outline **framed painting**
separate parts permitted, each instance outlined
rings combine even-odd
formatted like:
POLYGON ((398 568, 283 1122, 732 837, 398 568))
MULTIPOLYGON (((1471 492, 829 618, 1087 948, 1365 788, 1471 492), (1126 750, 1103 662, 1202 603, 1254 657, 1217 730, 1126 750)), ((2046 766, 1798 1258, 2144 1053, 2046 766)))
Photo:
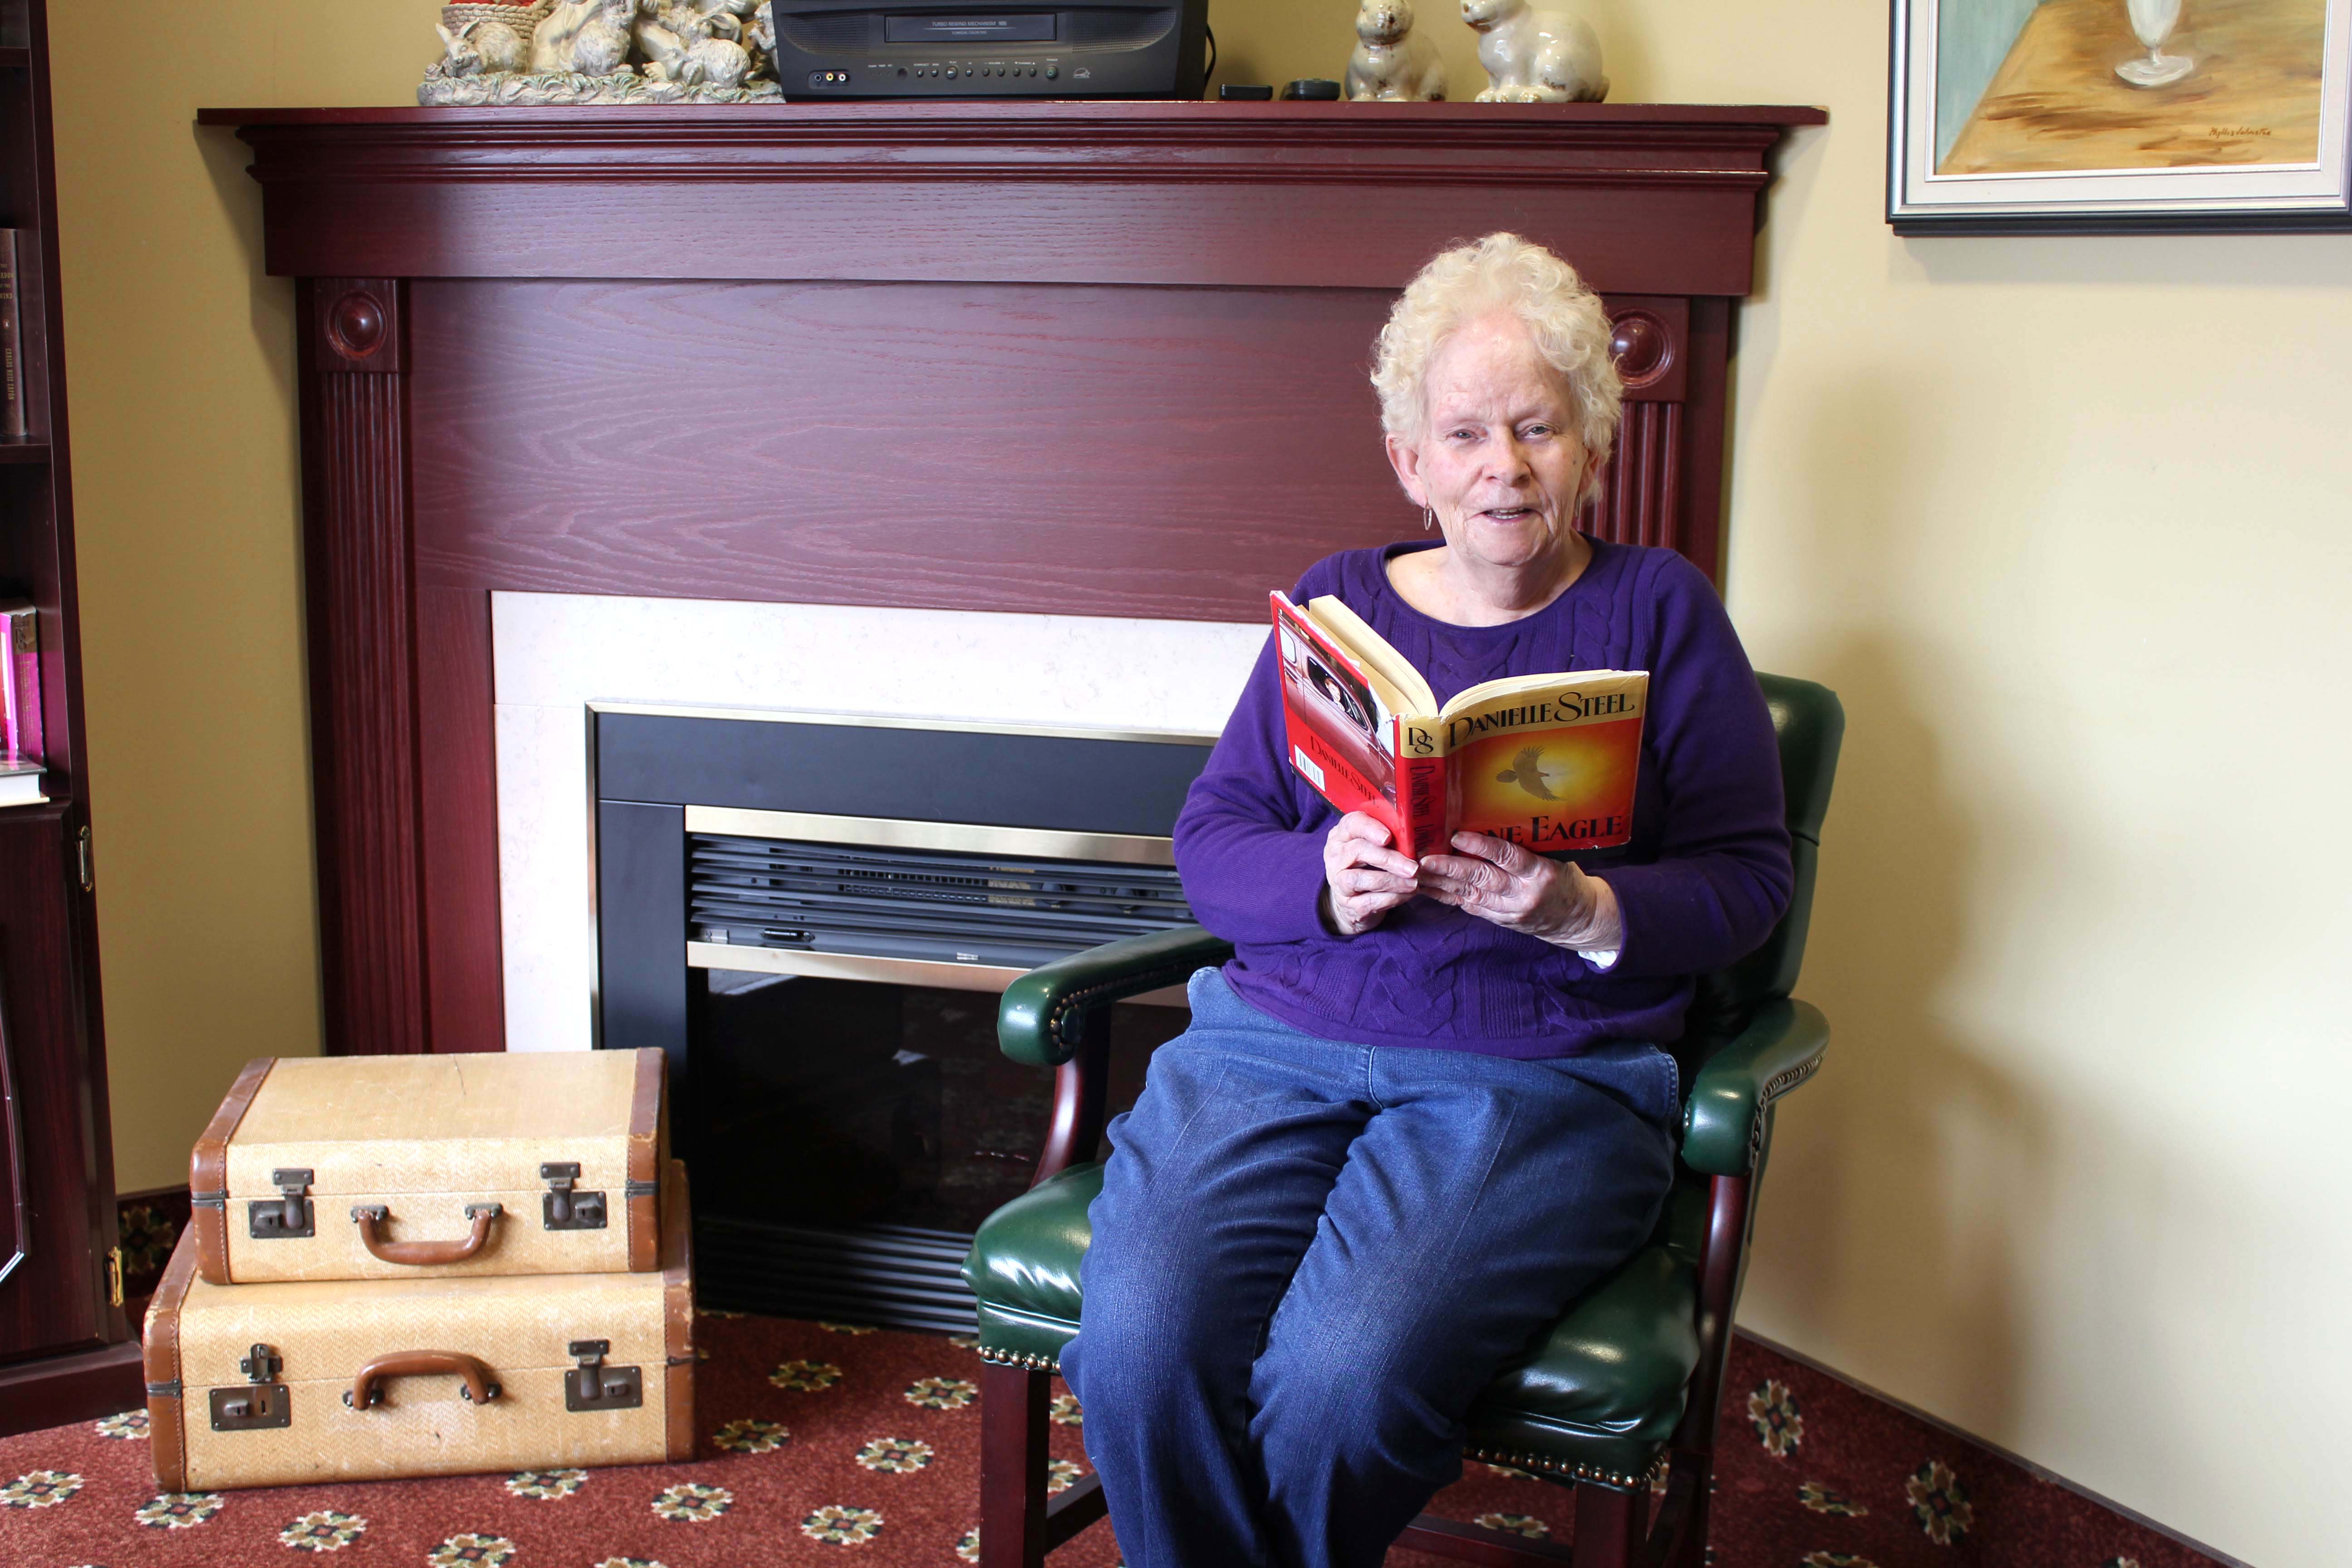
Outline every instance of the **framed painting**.
POLYGON ((2352 0, 1893 0, 1888 217, 1897 233, 2059 233, 2352 228, 2352 132, 2347 132, 2347 98, 2352 98, 2352 0))

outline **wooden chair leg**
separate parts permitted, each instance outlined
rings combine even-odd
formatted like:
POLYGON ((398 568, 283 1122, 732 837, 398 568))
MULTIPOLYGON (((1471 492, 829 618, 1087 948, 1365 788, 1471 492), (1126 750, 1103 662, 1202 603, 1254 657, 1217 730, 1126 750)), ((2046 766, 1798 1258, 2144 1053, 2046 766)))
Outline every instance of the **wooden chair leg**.
POLYGON ((1049 1373, 986 1363, 982 1371, 982 1461, 980 1545, 982 1568, 1042 1568, 1046 1550, 1046 1500, 1049 1373))
POLYGON ((1675 1454, 1661 1526, 1671 1522, 1675 1532, 1673 1537, 1658 1544, 1663 1555, 1660 1568, 1706 1568, 1712 1491, 1712 1453, 1683 1451, 1675 1454))
POLYGON ((1577 1568, 1642 1568, 1649 1492, 1645 1486, 1623 1491, 1588 1483, 1577 1487, 1574 1514, 1573 1553, 1577 1568))

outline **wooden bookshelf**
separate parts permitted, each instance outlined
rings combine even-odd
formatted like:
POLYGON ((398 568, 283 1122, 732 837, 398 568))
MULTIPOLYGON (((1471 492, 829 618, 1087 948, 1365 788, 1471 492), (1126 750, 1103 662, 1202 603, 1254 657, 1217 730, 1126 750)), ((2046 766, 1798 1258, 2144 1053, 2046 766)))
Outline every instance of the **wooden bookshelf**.
POLYGON ((45 0, 0 0, 0 226, 18 229, 19 335, 28 437, 0 442, 0 596, 30 599, 37 611, 47 804, 0 809, 0 1031, 9 1090, 0 1110, 0 1433, 130 1408, 142 1401, 135 1346, 121 1305, 95 921, 95 865, 81 687, 49 81, 45 0))

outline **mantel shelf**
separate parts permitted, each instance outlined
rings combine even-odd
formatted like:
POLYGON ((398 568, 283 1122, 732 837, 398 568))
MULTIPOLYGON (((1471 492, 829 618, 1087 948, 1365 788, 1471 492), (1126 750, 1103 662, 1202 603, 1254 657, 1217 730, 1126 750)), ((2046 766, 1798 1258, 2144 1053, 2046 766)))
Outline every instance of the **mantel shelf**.
POLYGON ((1604 134, 1656 126, 1814 125, 1826 123, 1826 110, 1807 106, 1625 103, 1518 104, 1283 101, 1075 100, 804 102, 732 106, 631 106, 553 108, 373 106, 199 110, 198 123, 219 126, 401 128, 456 133, 487 131, 536 132, 556 141, 604 133, 678 132, 760 135, 857 126, 917 125, 1002 136, 1047 127, 1160 129, 1171 133, 1206 126, 1278 127, 1286 132, 1389 126, 1518 128, 1580 126, 1604 134))
POLYGON ((1826 123, 1821 109, 1779 106, 1222 103, 1129 102, 794 104, 730 108, 203 110, 200 124, 232 128, 256 150, 251 172, 266 189, 268 269, 289 276, 830 279, 1395 289, 1440 245, 1504 211, 1531 231, 1578 235, 1574 258, 1598 288, 1735 297, 1748 292, 1757 200, 1770 181, 1769 152, 1790 129, 1826 123))

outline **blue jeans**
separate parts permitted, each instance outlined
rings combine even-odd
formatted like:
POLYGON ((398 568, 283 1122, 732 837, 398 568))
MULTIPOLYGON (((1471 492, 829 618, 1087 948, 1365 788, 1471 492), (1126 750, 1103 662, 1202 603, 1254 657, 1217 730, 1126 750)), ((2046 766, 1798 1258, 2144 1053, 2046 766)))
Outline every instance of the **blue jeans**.
POLYGON ((1192 1027, 1155 1054, 1137 1107, 1110 1124, 1112 1146, 1082 1268, 1082 1331, 1061 1354, 1129 1568, 1375 1568, 1398 1533, 1460 1471, 1465 1414, 1480 1389, 1575 1297, 1630 1256, 1651 1233, 1671 1182, 1679 1106, 1674 1062, 1654 1046, 1624 1044, 1568 1058, 1524 1061, 1446 1050, 1357 1047, 1305 1034, 1251 1008, 1211 969, 1191 979, 1192 1027))

